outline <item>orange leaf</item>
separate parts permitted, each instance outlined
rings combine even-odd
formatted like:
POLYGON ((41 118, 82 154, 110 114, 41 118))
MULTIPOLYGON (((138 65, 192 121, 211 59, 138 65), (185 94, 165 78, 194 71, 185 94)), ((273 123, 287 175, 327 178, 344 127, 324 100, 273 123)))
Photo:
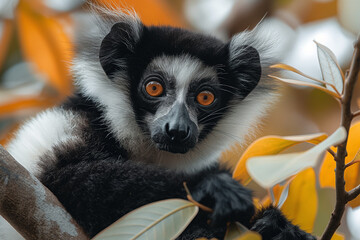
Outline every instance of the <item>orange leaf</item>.
POLYGON ((302 229, 312 234, 315 220, 317 213, 318 199, 316 189, 316 179, 314 170, 311 168, 309 168, 296 175, 294 179, 290 184, 289 193, 287 198, 281 209, 284 214, 287 218, 292 220, 292 223, 298 225, 302 229))
MULTIPOLYGON (((319 175, 319 181, 321 187, 335 187, 335 174, 334 169, 335 171, 336 165, 334 159, 329 153, 327 153, 321 167, 319 175)), ((349 133, 347 148, 348 155, 345 159, 345 163, 351 162, 355 157, 360 147, 360 142, 359 138, 360 134, 360 122, 359 122, 351 126, 349 133)), ((355 164, 345 169, 345 187, 346 191, 348 191, 360 184, 360 164, 355 164)), ((355 207, 360 206, 360 197, 357 198, 350 202, 350 206, 355 207)), ((331 149, 336 152, 335 148, 331 149)))
POLYGON ((62 13, 74 10, 84 4, 85 0, 73 0, 70 2, 69 0, 64 3, 60 4, 55 4, 57 3, 56 1, 40 0, 23 0, 21 1, 26 1, 29 5, 34 11, 42 14, 43 15, 49 15, 47 16, 54 15, 52 16, 58 15, 62 13))
POLYGON ((335 233, 331 239, 332 240, 345 240, 345 239, 344 235, 337 233, 335 233))
POLYGON ((42 109, 55 105, 56 101, 52 100, 54 99, 49 99, 46 101, 42 98, 33 97, 31 98, 19 98, 11 102, 7 102, 6 104, 0 104, 0 116, 3 118, 7 117, 12 116, 15 114, 18 114, 18 111, 29 111, 29 109, 42 109))
POLYGON ((300 143, 306 142, 314 144, 318 144, 328 137, 324 134, 310 134, 312 135, 292 136, 283 137, 281 136, 269 136, 263 137, 257 140, 250 145, 244 153, 238 162, 233 173, 233 178, 241 181, 245 186, 249 183, 251 179, 247 171, 246 167, 246 163, 249 158, 258 156, 269 155, 274 155, 279 153, 290 147, 300 143))
POLYGON ((1 28, 0 35, 0 70, 2 69, 2 65, 7 53, 7 51, 9 48, 9 46, 8 46, 11 39, 11 35, 13 30, 12 22, 9 20, 4 20, 0 21, 0 30, 1 28))
POLYGON ((115 8, 121 7, 127 9, 134 9, 141 19, 145 25, 168 25, 180 27, 184 27, 186 25, 184 20, 163 0, 145 0, 141 1, 135 0, 128 0, 124 2, 126 3, 121 3, 121 1, 105 0, 92 0, 102 6, 107 7, 107 6, 115 8))
POLYGON ((44 79, 57 89, 63 96, 70 94, 72 89, 72 83, 69 70, 69 63, 72 59, 72 52, 73 48, 70 37, 66 30, 71 24, 71 20, 69 16, 65 15, 60 15, 56 18, 46 17, 32 10, 25 1, 20 1, 17 11, 17 21, 20 43, 23 50, 24 57, 29 61, 33 63, 36 71, 42 75, 44 79))

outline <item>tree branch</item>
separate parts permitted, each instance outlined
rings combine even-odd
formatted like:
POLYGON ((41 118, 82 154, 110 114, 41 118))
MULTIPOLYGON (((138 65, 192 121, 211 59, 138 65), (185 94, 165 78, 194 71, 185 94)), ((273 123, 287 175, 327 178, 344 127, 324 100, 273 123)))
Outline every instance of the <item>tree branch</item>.
MULTIPOLYGON (((345 206, 349 199, 348 194, 345 190, 345 183, 344 176, 347 139, 346 141, 339 146, 335 157, 336 165, 335 176, 336 182, 336 203, 335 208, 332 214, 329 222, 320 240, 330 240, 339 226, 345 209, 345 206)), ((350 68, 349 74, 346 79, 345 84, 344 94, 342 99, 341 114, 341 126, 345 127, 347 133, 349 133, 350 125, 353 118, 353 115, 350 108, 351 102, 354 86, 356 82, 360 68, 360 36, 356 42, 353 56, 350 68)))
POLYGON ((360 116, 360 110, 357 111, 353 113, 353 118, 360 116))
POLYGON ((331 154, 335 159, 336 154, 333 150, 329 148, 328 150, 327 148, 328 153, 331 154))
POLYGON ((0 214, 24 237, 29 240, 42 239, 56 240, 57 239, 82 240, 89 239, 82 230, 67 212, 55 196, 44 186, 40 182, 35 176, 30 173, 21 165, 0 145, 0 214))
POLYGON ((348 202, 356 198, 356 197, 360 195, 360 185, 358 185, 358 186, 351 190, 347 193, 347 200, 348 202))

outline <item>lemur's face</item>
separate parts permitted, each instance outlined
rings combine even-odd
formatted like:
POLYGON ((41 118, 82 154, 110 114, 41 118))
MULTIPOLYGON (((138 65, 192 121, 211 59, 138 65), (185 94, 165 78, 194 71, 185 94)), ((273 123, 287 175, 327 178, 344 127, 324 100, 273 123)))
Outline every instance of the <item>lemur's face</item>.
POLYGON ((242 101, 255 87, 260 79, 261 71, 259 55, 255 49, 249 46, 239 46, 229 43, 224 43, 214 38, 175 28, 157 27, 146 27, 139 22, 135 23, 122 22, 114 25, 108 35, 104 38, 100 50, 100 63, 108 76, 116 85, 123 84, 127 87, 137 123, 140 127, 160 150, 176 153, 185 153, 194 148, 197 143, 203 141, 211 131, 217 131, 213 128, 227 112, 231 110, 231 106, 238 101, 242 101))
POLYGON ((200 60, 189 55, 171 56, 162 55, 154 58, 146 68, 138 86, 138 101, 144 110, 139 113, 140 123, 150 134, 151 138, 156 144, 159 149, 176 153, 184 153, 193 148, 214 123, 219 111, 223 105, 221 92, 224 88, 219 81, 216 68, 204 65, 200 60))

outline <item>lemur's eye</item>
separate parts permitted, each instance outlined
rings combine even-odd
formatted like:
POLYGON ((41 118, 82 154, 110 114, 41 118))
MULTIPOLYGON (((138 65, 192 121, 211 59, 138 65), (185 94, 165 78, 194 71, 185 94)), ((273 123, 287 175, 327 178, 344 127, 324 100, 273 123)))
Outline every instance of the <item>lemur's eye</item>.
POLYGON ((156 97, 161 96, 164 90, 163 87, 161 83, 157 81, 151 81, 147 83, 145 88, 147 93, 151 96, 154 97, 156 97))
POLYGON ((213 93, 209 91, 203 91, 199 93, 196 98, 197 101, 200 105, 207 106, 211 105, 214 101, 215 99, 215 97, 213 93))

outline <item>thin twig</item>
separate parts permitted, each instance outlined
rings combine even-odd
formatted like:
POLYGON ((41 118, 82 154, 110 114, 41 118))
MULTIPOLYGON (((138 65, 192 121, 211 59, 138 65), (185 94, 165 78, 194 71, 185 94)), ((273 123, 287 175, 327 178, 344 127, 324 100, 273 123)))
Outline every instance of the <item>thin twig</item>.
POLYGON ((187 194, 187 199, 191 202, 195 204, 197 206, 204 211, 208 212, 212 212, 214 211, 210 208, 198 202, 193 199, 191 194, 187 186, 186 182, 183 182, 183 185, 187 194))
POLYGON ((353 116, 353 118, 360 116, 360 110, 357 111, 352 114, 353 116))
POLYGON ((357 163, 360 163, 360 160, 355 160, 357 161, 352 161, 350 162, 345 165, 345 169, 357 163))
POLYGON ((360 185, 358 185, 358 186, 351 190, 347 193, 347 202, 348 202, 354 199, 360 195, 360 185))
POLYGON ((330 153, 335 159, 336 154, 333 150, 329 148, 328 150, 327 148, 328 153, 330 153))
MULTIPOLYGON (((335 177, 336 181, 335 183, 336 187, 336 203, 335 208, 332 214, 329 222, 320 240, 330 240, 339 226, 344 212, 346 203, 347 203, 349 198, 349 194, 345 190, 345 182, 344 178, 346 150, 347 142, 347 138, 346 141, 338 146, 337 152, 335 157, 336 163, 335 177)), ((346 130, 349 134, 350 125, 353 118, 353 115, 350 108, 353 91, 358 75, 360 68, 360 36, 355 44, 355 48, 351 64, 349 73, 345 83, 344 90, 344 94, 342 98, 341 113, 341 124, 346 130)), ((351 196, 358 194, 360 191, 355 191, 351 196)))

